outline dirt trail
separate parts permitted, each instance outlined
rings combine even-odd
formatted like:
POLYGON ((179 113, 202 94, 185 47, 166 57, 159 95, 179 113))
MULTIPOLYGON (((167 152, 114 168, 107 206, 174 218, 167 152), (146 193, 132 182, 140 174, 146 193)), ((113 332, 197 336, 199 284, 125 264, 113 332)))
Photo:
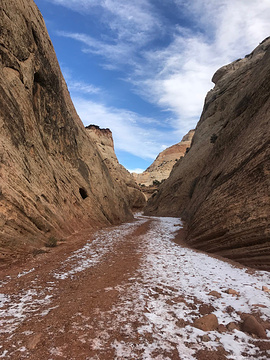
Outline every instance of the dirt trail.
POLYGON ((3 272, 1 279, 0 302, 0 358, 9 359, 98 359, 102 360, 113 359, 269 359, 270 341, 257 339, 237 330, 221 332, 216 331, 206 332, 193 327, 193 321, 204 314, 216 313, 220 324, 241 323, 242 313, 253 313, 263 324, 269 337, 270 333, 269 319, 270 315, 269 304, 270 294, 261 290, 262 286, 270 286, 270 274, 263 272, 249 272, 179 245, 174 242, 176 231, 180 229, 180 221, 172 218, 149 218, 138 214, 134 222, 98 231, 85 242, 82 235, 74 244, 66 243, 46 254, 41 255, 24 266, 18 266, 3 272), (240 296, 235 297, 224 292, 230 287, 240 292, 240 296), (221 292, 220 300, 208 295, 212 289, 221 292))

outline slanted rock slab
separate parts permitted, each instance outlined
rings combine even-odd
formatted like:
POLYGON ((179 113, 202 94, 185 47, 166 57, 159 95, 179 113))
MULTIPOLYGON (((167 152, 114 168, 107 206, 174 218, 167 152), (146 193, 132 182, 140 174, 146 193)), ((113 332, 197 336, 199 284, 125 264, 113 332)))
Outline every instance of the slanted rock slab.
POLYGON ((250 334, 258 336, 260 338, 266 339, 267 337, 265 330, 262 325, 258 322, 254 316, 250 315, 246 317, 242 325, 242 331, 250 334))

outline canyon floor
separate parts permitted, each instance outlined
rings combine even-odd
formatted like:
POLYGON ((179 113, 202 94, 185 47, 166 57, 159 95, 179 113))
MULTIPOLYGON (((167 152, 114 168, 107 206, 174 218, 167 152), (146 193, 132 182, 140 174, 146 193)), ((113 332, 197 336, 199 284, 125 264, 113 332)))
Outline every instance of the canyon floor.
POLYGON ((178 219, 149 217, 136 214, 134 222, 104 229, 90 235, 83 232, 46 253, 37 256, 26 263, 14 265, 9 269, 1 270, 0 309, 0 359, 89 359, 155 359, 159 360, 172 359, 270 359, 270 292, 261 290, 263 286, 270 287, 270 273, 245 268, 188 248, 181 242, 181 224, 178 219), (268 339, 260 339, 239 330, 246 314, 253 314, 265 328, 268 339), (217 316, 220 327, 216 330, 206 332, 193 326, 196 319, 211 313, 217 316), (230 294, 226 292, 230 287, 239 294, 230 294))

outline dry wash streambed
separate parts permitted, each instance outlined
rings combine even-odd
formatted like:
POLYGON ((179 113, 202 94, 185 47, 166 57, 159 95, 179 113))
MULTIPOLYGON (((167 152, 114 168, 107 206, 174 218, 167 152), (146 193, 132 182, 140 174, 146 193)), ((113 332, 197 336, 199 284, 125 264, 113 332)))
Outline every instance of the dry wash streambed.
POLYGON ((41 255, 30 263, 4 274, 1 279, 0 300, 0 358, 9 359, 194 359, 270 359, 270 294, 265 287, 270 287, 270 273, 238 267, 179 245, 173 241, 181 225, 179 219, 147 217, 137 214, 134 222, 98 231, 76 249, 68 250, 68 243, 47 254, 41 255), (253 314, 260 323, 265 334, 265 339, 239 331, 247 314, 253 314), (214 324, 215 330, 204 331, 194 326, 196 319, 213 313, 218 319, 218 327, 214 324))

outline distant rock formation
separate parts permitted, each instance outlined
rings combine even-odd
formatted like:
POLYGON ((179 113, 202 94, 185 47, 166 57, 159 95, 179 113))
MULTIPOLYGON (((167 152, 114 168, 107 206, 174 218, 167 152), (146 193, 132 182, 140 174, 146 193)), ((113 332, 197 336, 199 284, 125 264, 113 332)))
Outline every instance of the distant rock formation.
POLYGON ((194 130, 190 130, 187 135, 184 136, 180 142, 166 149, 159 154, 155 160, 144 172, 140 174, 132 173, 137 183, 142 185, 149 186, 153 185, 153 182, 161 182, 169 177, 173 167, 179 159, 185 155, 187 148, 189 148, 194 134, 194 130))
POLYGON ((266 38, 250 55, 218 70, 213 77, 216 86, 207 94, 202 115, 196 129, 190 150, 186 156, 177 162, 168 180, 159 188, 159 192, 151 198, 146 209, 146 214, 180 216, 186 221, 188 230, 187 242, 196 248, 219 254, 248 265, 263 269, 270 269, 270 121, 270 38, 266 38))
POLYGON ((88 134, 91 139, 97 146, 102 158, 102 162, 104 162, 108 168, 112 176, 118 183, 123 193, 123 197, 127 200, 129 205, 131 209, 136 210, 140 209, 144 207, 146 203, 146 198, 135 181, 133 177, 126 168, 119 163, 114 150, 114 144, 113 140, 112 133, 109 129, 100 129, 99 126, 94 125, 90 125, 85 128, 88 134))
POLYGON ((43 19, 37 7, 32 0, 2 0, 0 7, 0 135, 0 259, 30 251, 41 246, 51 237, 62 238, 84 227, 97 227, 132 219, 132 213, 122 185, 113 176, 94 142, 90 139, 72 104, 66 84, 61 73, 53 47, 48 35, 43 19))

